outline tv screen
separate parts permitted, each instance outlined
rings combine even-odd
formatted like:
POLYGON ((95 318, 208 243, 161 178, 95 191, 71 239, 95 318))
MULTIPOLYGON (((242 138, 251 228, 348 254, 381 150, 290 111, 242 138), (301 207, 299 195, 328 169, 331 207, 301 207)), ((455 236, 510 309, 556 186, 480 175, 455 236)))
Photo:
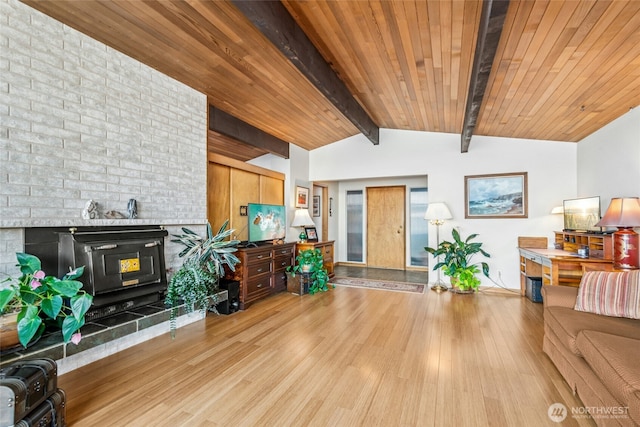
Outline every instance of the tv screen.
POLYGON ((280 239, 284 239, 286 234, 286 207, 281 205, 276 205, 249 203, 247 211, 249 224, 248 225, 248 241, 252 243, 280 239))
POLYGON ((595 225, 600 219, 600 196, 563 200, 564 220, 564 227, 565 231, 585 231, 600 232, 602 228, 595 225))

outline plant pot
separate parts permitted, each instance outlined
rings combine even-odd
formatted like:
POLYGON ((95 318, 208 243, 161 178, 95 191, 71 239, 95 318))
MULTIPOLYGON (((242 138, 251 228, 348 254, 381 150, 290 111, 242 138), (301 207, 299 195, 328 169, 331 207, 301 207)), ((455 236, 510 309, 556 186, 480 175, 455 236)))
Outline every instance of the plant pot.
POLYGON ((6 350, 14 347, 19 344, 18 332, 17 327, 17 317, 19 312, 5 314, 0 316, 0 350, 6 350))
POLYGON ((474 290, 470 288, 468 289, 462 289, 459 285, 459 280, 456 278, 451 278, 451 285, 450 291, 454 293, 461 294, 473 294, 474 290))
POLYGON ((287 291, 297 295, 302 295, 308 293, 308 280, 304 280, 301 274, 295 274, 287 273, 287 291))

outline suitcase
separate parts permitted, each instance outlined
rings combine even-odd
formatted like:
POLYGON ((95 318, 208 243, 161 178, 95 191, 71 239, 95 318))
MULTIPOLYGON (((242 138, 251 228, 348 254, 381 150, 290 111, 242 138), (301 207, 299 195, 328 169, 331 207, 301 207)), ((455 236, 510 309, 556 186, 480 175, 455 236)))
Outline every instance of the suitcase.
POLYGON ((14 427, 30 427, 34 426, 41 427, 66 427, 66 395, 62 389, 58 389, 47 399, 36 408, 25 416, 24 418, 16 423, 14 427))
POLYGON ((57 364, 51 359, 43 358, 16 362, 0 370, 0 405, 4 408, 0 413, 0 427, 12 426, 49 397, 57 390, 57 364))

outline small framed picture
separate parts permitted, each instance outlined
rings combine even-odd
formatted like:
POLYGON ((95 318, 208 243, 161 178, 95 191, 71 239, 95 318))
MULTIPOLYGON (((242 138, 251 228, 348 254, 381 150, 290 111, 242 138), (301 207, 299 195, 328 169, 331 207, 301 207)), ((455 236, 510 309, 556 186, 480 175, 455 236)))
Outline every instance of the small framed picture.
POLYGON ((315 227, 305 227, 305 233, 307 237, 307 241, 313 242, 317 242, 318 240, 317 232, 315 227))
POLYGON ((315 195, 317 196, 313 196, 313 208, 312 213, 313 217, 319 217, 321 216, 320 212, 321 206, 321 200, 319 195, 315 195))
POLYGON ((308 199, 309 195, 309 188, 298 186, 296 186, 296 208, 309 208, 309 203, 308 199))

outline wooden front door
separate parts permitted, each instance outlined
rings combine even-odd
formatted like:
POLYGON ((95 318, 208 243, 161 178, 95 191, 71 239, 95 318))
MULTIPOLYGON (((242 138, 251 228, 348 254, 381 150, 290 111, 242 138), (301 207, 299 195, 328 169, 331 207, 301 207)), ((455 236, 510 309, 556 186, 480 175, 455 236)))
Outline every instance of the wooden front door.
POLYGON ((405 249, 406 245, 405 220, 405 186, 392 186, 388 187, 367 187, 367 265, 371 267, 395 269, 405 269, 405 249))

